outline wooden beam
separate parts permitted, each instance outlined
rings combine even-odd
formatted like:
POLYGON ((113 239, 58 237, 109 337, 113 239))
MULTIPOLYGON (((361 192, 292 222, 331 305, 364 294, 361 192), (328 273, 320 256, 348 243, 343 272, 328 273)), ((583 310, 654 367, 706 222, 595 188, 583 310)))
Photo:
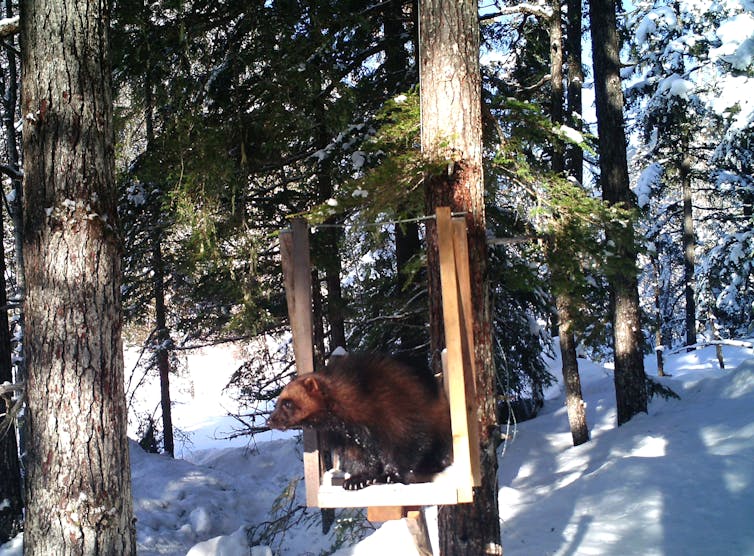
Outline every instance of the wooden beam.
POLYGON ((447 353, 447 373, 453 442, 453 458, 458 474, 458 494, 459 502, 469 502, 473 500, 473 479, 470 463, 469 436, 464 372, 465 368, 463 346, 465 339, 462 333, 462 318, 454 250, 453 231, 450 207, 439 207, 436 212, 436 216, 445 337, 447 353))
POLYGON ((459 301, 461 306, 461 327, 463 342, 463 358, 466 372, 464 374, 466 405, 471 471, 474 486, 481 486, 481 467, 478 419, 478 410, 476 392, 476 366, 475 347, 473 327, 473 313, 470 280, 469 256, 466 221, 465 217, 453 217, 453 234, 454 254, 456 265, 459 301))
MULTIPOLYGON (((312 304, 309 235, 308 225, 304 219, 293 219, 292 230, 280 232, 281 261, 283 269, 287 305, 293 340, 293 346, 297 372, 300 376, 314 371, 312 327, 312 304)), ((304 455, 303 453, 307 506, 318 506, 318 494, 321 471, 319 449, 315 431, 307 426, 303 431, 304 455)))

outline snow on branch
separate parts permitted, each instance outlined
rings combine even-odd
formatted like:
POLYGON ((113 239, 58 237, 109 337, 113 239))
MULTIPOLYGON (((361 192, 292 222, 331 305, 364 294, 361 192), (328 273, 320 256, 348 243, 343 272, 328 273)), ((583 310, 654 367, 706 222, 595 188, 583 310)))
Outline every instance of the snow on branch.
POLYGON ((16 16, 9 18, 0 19, 0 38, 6 38, 15 34, 20 31, 20 20, 17 14, 16 16))
POLYGON ((729 340, 724 339, 720 340, 711 340, 697 343, 692 345, 682 346, 668 353, 667 355, 671 355, 679 353, 683 351, 694 350, 715 345, 725 345, 745 348, 754 349, 754 343, 740 340, 729 340))
POLYGON ((503 7, 499 8, 496 12, 480 16, 480 21, 495 19, 502 16, 519 14, 530 15, 541 18, 548 21, 553 15, 552 9, 550 6, 543 4, 522 3, 513 6, 503 7))

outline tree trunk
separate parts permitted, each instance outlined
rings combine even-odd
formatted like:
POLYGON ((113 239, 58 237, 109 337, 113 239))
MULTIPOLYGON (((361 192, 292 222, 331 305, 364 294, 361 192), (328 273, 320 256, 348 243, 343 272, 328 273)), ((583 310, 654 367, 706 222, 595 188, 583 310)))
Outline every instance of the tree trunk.
POLYGON ((171 340, 167 325, 164 280, 165 275, 159 230, 155 230, 153 240, 153 287, 155 302, 155 320, 157 345, 156 358, 160 381, 161 405, 163 432, 163 447, 165 452, 174 458, 174 436, 172 420, 172 409, 170 391, 170 365, 169 354, 171 346, 171 340))
MULTIPOLYGON (((0 545, 17 535, 21 531, 23 516, 22 484, 18 448, 16 438, 16 427, 12 425, 7 429, 0 428, 0 545)), ((13 383, 11 357, 11 342, 8 317, 5 275, 5 254, 0 251, 0 311, 0 384, 6 382, 13 383)), ((0 398, 0 415, 8 413, 10 408, 5 398, 0 398)), ((3 245, 4 227, 0 219, 0 245, 3 245)))
MULTIPOLYGON (((555 291, 555 297, 559 326, 558 331, 562 360, 562 366, 566 395, 566 405, 574 446, 584 443, 589 440, 585 408, 582 396, 573 325, 573 300, 568 291, 555 291)), ((563 42, 560 0, 552 0, 552 13, 549 26, 551 77, 551 88, 550 109, 553 126, 559 126, 564 123, 563 110, 564 99, 563 80, 563 42)), ((565 168, 565 161, 562 144, 555 140, 552 151, 552 172, 557 175, 563 175, 565 168)), ((555 265, 552 269, 553 274, 562 274, 562 269, 555 265)), ((559 260, 556 255, 552 260, 559 260)), ((550 249, 558 249, 554 246, 550 249)), ((574 156, 573 150, 570 155, 574 156)))
MULTIPOLYGON (((155 354, 160 380, 161 407, 163 431, 163 450, 174 458, 174 434, 172 420, 172 408, 170 390, 170 352, 171 342, 170 333, 167 327, 167 319, 165 299, 165 270, 162 249, 163 228, 161 223, 160 206, 153 200, 152 228, 150 232, 150 240, 152 244, 152 269, 153 273, 152 282, 155 307, 155 323, 157 346, 155 354)), ((145 106, 145 121, 147 145, 147 153, 152 150, 154 143, 154 125, 153 116, 154 112, 152 88, 151 67, 147 67, 144 80, 145 106)), ((150 24, 145 17, 146 25, 150 24)))
POLYGON ((558 313, 560 317, 559 338, 562 357, 562 367, 566 396, 566 406, 574 447, 589 441, 589 434, 586 416, 586 408, 582 394, 575 341, 572 329, 573 317, 571 311, 572 301, 567 294, 560 294, 557 298, 558 313))
MULTIPOLYGON (((621 87, 619 51, 620 47, 616 24, 615 0, 594 0, 590 3, 591 29, 599 142, 600 180, 604 200, 613 205, 621 205, 625 208, 634 208, 635 201, 629 187, 623 112, 623 96, 621 87)), ((642 334, 639 305, 635 239, 633 224, 608 223, 606 230, 607 245, 614 245, 616 266, 610 273, 615 361, 615 381, 618 425, 624 424, 636 414, 647 411, 647 397, 642 350, 642 334)))
MULTIPOLYGON (((16 119, 18 115, 17 96, 19 84, 17 68, 17 58, 13 36, 5 40, 5 49, 7 57, 7 73, 3 100, 6 149, 9 164, 12 168, 20 170, 21 160, 17 142, 16 119)), ((22 180, 14 177, 11 181, 12 187, 12 200, 8 202, 10 216, 13 223, 15 278, 15 292, 13 296, 13 301, 22 302, 25 296, 25 267, 23 257, 23 195, 22 180)), ((14 363, 16 373, 15 380, 20 383, 26 379, 26 364, 21 352, 23 346, 19 345, 16 359, 14 363)), ((25 316, 22 304, 16 318, 17 335, 23 343, 25 335, 25 316)), ((25 454, 25 433, 23 425, 23 417, 19 417, 19 428, 18 432, 19 450, 21 454, 25 454)), ((13 0, 6 0, 5 14, 8 19, 13 16, 13 0)))
POLYGON ((691 172, 691 161, 685 154, 683 159, 679 164, 679 171, 683 201, 683 213, 682 238, 684 257, 684 281, 686 346, 693 346, 696 342, 696 314, 695 291, 695 240, 692 203, 691 172))
MULTIPOLYGON (((7 501, 0 505, 0 544, 6 542, 20 532, 23 520, 22 480, 15 426, 11 426, 4 434, 0 428, 0 501, 7 501)), ((16 58, 14 50, 10 45, 5 48, 8 59, 7 73, 3 73, 3 97, 5 140, 9 165, 15 170, 19 169, 18 151, 16 144, 15 118, 17 111, 16 103, 17 93, 16 58)), ((0 385, 4 382, 14 383, 11 353, 12 348, 7 306, 7 285, 5 279, 5 255, 3 251, 0 255, 0 319, 0 385)), ((4 399, 0 398, 0 414, 7 413, 10 408, 4 399)), ((4 245, 5 226, 0 219, 0 245, 4 245)), ((7 0, 6 5, 6 17, 13 16, 11 1, 7 0)), ((20 180, 12 179, 13 189, 20 188, 20 180)), ((20 198, 9 203, 12 207, 21 206, 20 198)), ((24 380, 21 375, 18 380, 24 380)))
MULTIPOLYGON (((495 401, 495 374, 491 336, 491 324, 488 298, 486 237, 482 159, 481 82, 479 63, 479 32, 476 1, 421 0, 419 4, 421 109, 422 115, 421 143, 424 154, 433 163, 447 163, 446 170, 425 179, 428 212, 433 213, 436 206, 447 205, 455 211, 466 211, 472 291, 474 349, 480 442, 482 485, 474 490, 473 503, 441 507, 438 513, 440 554, 458 556, 502 553, 498 512, 495 401)), ((441 297, 439 279, 436 227, 428 224, 428 279, 430 306, 431 356, 434 367, 438 365, 440 348, 443 344, 441 297)))
MULTIPOLYGON (((574 129, 581 131, 582 97, 582 90, 584 78, 581 61, 582 53, 582 0, 567 0, 567 30, 566 37, 568 64, 567 89, 568 123, 574 129)), ((583 153, 581 147, 574 145, 568 145, 566 163, 569 174, 579 184, 583 183, 583 153)))
POLYGON ((660 267, 658 258, 656 252, 651 258, 655 281, 654 287, 655 323, 655 351, 657 367, 657 372, 658 376, 666 376, 664 370, 664 344, 662 331, 663 329, 663 320, 660 289, 661 285, 660 267))
POLYGON ((28 439, 27 508, 24 543, 26 555, 111 554, 136 554, 124 391, 120 293, 120 242, 117 234, 111 84, 108 35, 109 15, 105 4, 80 0, 27 0, 22 3, 24 154, 24 253, 27 266, 27 338, 25 349, 28 365, 28 439))

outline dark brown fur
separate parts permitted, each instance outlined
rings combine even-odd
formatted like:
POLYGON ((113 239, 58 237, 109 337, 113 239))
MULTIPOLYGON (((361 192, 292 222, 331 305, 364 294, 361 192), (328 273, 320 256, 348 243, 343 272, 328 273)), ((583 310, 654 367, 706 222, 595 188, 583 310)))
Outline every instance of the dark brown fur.
POLYGON ((344 485, 347 489, 358 489, 377 482, 407 482, 410 478, 439 472, 450 463, 451 434, 448 401, 427 368, 421 369, 382 355, 366 354, 351 354, 334 358, 323 371, 296 378, 285 387, 268 422, 270 427, 283 430, 306 425, 324 432, 331 447, 340 448, 345 455, 344 470, 351 475, 344 485))

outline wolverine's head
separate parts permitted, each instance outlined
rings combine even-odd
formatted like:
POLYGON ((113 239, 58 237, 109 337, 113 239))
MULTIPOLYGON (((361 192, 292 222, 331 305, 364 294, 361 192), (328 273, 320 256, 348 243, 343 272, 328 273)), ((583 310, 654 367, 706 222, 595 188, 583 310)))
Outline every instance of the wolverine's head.
POLYGON ((274 410, 270 416, 267 423, 270 428, 281 430, 299 427, 303 425, 314 425, 322 419, 326 412, 326 403, 324 397, 321 378, 308 373, 308 375, 296 378, 284 388, 279 397, 274 410))

